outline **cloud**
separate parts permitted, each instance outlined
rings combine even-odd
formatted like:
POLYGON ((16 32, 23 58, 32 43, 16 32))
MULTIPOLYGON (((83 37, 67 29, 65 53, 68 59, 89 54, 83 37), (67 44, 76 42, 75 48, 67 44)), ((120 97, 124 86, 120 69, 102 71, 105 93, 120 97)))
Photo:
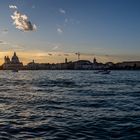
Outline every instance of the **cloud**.
POLYGON ((4 41, 0 40, 0 45, 7 45, 10 44, 4 41))
POLYGON ((62 32, 64 31, 60 28, 57 28, 57 32, 60 34, 64 33, 62 32))
POLYGON ((12 47, 13 50, 16 51, 23 51, 25 48, 25 46, 20 44, 13 44, 12 47))
POLYGON ((2 32, 3 34, 7 34, 8 33, 8 29, 3 29, 2 32))
POLYGON ((64 21, 66 23, 68 23, 68 19, 66 17, 64 21))
POLYGON ((69 54, 64 54, 64 56, 69 56, 69 54))
POLYGON ((48 42, 47 41, 47 45, 53 52, 59 49, 60 49, 61 45, 60 43, 48 42))
POLYGON ((47 54, 50 56, 52 56, 52 54, 50 53, 47 54))
POLYGON ((59 12, 62 14, 66 14, 66 11, 63 9, 59 9, 59 12))
POLYGON ((31 8, 34 9, 37 7, 34 5, 33 4, 31 8))
POLYGON ((9 5, 9 8, 12 9, 18 9, 17 6, 13 5, 9 5))
POLYGON ((52 50, 56 50, 60 47, 57 45, 53 47, 52 50))
POLYGON ((19 13, 21 12, 16 11, 12 14, 14 15, 11 15, 12 21, 13 19, 13 24, 15 25, 17 29, 24 31, 33 31, 37 29, 36 25, 31 23, 31 21, 29 21, 27 16, 24 14, 19 13))
POLYGON ((23 51, 25 48, 25 46, 21 44, 14 44, 10 42, 5 42, 7 41, 0 40, 0 43, 1 51, 5 51, 9 50, 16 51, 23 51))

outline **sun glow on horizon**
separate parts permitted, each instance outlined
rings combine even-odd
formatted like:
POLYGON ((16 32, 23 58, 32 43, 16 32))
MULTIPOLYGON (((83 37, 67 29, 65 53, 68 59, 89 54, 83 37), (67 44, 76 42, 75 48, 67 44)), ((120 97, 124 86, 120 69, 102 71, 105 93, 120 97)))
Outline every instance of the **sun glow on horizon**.
MULTIPOLYGON (((23 62, 24 65, 28 64, 28 63, 33 61, 33 60, 37 63, 63 63, 65 62, 65 58, 67 58, 69 62, 70 61, 77 61, 78 59, 77 55, 74 53, 57 52, 48 52, 30 51, 26 52, 18 51, 17 53, 17 57, 18 56, 20 61, 23 62)), ((96 57, 97 61, 100 62, 104 63, 109 62, 111 61, 115 63, 119 62, 123 60, 123 58, 121 58, 118 56, 114 57, 116 56, 101 55, 85 54, 86 53, 82 54, 81 52, 80 59, 81 60, 88 60, 92 62, 93 62, 94 57, 96 57)), ((3 64, 4 62, 4 56, 9 56, 11 58, 13 55, 13 51, 6 51, 8 52, 4 51, 6 52, 0 52, 0 64, 3 64)))

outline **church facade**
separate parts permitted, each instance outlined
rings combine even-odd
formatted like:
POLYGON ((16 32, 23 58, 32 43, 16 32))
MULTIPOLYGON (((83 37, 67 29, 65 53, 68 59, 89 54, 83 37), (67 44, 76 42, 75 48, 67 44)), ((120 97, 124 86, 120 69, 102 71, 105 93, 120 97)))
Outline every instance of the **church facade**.
POLYGON ((11 61, 9 57, 10 56, 5 56, 4 59, 3 69, 6 70, 12 70, 19 69, 17 70, 23 69, 23 63, 19 61, 19 59, 17 55, 16 56, 16 52, 14 52, 14 54, 11 59, 11 61))

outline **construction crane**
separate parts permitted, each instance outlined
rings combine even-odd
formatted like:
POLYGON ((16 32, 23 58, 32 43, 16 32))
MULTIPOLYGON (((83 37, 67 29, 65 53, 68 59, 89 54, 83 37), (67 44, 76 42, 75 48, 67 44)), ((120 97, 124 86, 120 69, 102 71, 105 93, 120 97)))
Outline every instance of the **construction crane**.
POLYGON ((74 53, 78 56, 78 62, 80 59, 80 55, 81 55, 79 51, 78 53, 74 53))

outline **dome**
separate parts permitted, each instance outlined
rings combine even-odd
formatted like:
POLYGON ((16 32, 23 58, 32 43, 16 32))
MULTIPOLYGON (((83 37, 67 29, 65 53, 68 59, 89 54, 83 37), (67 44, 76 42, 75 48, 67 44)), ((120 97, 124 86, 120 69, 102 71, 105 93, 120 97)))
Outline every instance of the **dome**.
POLYGON ((12 63, 20 63, 18 57, 16 56, 16 52, 14 52, 14 54, 11 60, 12 63))

